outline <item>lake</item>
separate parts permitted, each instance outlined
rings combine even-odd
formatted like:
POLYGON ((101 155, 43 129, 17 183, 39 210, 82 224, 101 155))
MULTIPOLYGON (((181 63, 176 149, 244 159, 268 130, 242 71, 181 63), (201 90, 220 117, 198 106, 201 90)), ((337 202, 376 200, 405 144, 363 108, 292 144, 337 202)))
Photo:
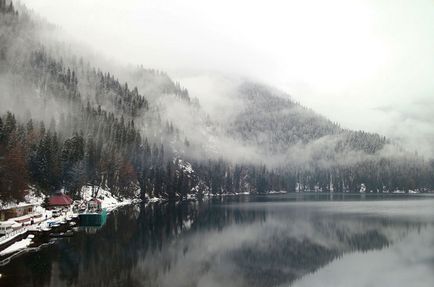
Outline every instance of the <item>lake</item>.
POLYGON ((110 214, 105 225, 98 229, 79 230, 73 237, 60 239, 37 252, 24 254, 1 268, 0 286, 204 286, 208 287, 279 286, 434 286, 434 197, 429 195, 325 194, 289 194, 285 195, 245 196, 214 198, 204 202, 157 205, 137 205, 124 207, 110 214))

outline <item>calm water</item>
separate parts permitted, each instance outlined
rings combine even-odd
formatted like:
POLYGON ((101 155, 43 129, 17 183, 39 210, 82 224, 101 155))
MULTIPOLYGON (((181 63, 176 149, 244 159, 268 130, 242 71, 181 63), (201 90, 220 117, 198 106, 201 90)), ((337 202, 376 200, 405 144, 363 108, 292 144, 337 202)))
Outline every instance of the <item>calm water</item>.
POLYGON ((15 259, 9 264, 0 268, 0 286, 216 286, 398 286, 434 286, 434 197, 426 196, 410 197, 402 196, 336 195, 299 195, 248 196, 210 200, 204 203, 185 203, 177 205, 149 206, 132 206, 120 209, 110 215, 105 226, 97 230, 78 231, 73 238, 62 239, 36 253, 28 253, 15 259))

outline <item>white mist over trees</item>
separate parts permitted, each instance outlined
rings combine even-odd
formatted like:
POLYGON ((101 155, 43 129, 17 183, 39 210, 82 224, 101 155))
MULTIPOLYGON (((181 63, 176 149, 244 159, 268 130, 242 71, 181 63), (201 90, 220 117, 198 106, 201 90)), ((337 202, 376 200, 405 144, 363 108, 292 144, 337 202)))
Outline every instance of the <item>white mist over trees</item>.
MULTIPOLYGON (((120 63, 142 64, 146 67, 162 69, 185 86, 193 97, 203 84, 197 81, 210 71, 222 76, 248 77, 282 89, 297 101, 347 128, 379 133, 393 140, 398 140, 407 149, 432 158, 434 154, 434 121, 431 115, 434 108, 432 76, 434 72, 434 38, 432 34, 434 7, 431 0, 420 0, 416 3, 404 0, 388 1, 356 0, 352 1, 334 0, 325 1, 317 0, 295 1, 279 0, 267 1, 257 0, 221 1, 203 0, 173 0, 169 1, 151 0, 129 0, 121 3, 115 0, 56 0, 23 0, 29 7, 66 30, 69 38, 73 38, 92 47, 112 60, 117 59, 120 63)), ((219 92, 200 96, 201 99, 213 96, 218 101, 224 98, 219 92)))
POLYGON ((0 101, 0 199, 5 200, 20 200, 30 185, 47 194, 64 188, 76 197, 83 185, 102 186, 121 196, 130 196, 139 189, 143 197, 156 196, 170 199, 185 198, 188 194, 253 192, 262 193, 272 190, 288 190, 358 191, 363 183, 369 190, 379 191, 398 189, 433 188, 433 163, 420 156, 408 152, 378 134, 347 130, 289 99, 288 95, 268 86, 245 80, 236 81, 228 91, 231 102, 224 116, 208 113, 201 105, 200 100, 191 97, 188 91, 163 72, 139 67, 119 67, 100 58, 88 60, 89 52, 82 52, 83 48, 58 41, 52 34, 59 33, 58 29, 34 16, 23 7, 17 11, 10 2, 0 1, 0 8, 0 101))

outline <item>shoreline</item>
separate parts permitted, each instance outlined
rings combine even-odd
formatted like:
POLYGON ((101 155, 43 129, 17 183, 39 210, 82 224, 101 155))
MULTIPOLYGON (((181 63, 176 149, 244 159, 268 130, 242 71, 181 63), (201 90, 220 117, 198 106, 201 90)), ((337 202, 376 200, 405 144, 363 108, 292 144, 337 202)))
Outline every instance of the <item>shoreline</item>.
MULTIPOLYGON (((72 206, 78 206, 90 200, 91 196, 92 187, 87 186, 82 189, 82 198, 78 200, 74 200, 68 207, 55 207, 49 209, 42 206, 45 198, 42 196, 36 196, 34 190, 30 189, 25 202, 21 202, 17 204, 9 204, 3 205, 8 208, 12 208, 21 206, 25 204, 30 204, 34 205, 34 209, 32 213, 27 214, 26 217, 32 220, 33 224, 28 224, 20 223, 22 227, 0 237, 0 266, 7 264, 14 258, 31 250, 37 249, 42 246, 30 247, 34 242, 34 237, 41 237, 49 234, 53 234, 59 229, 71 230, 71 228, 76 226, 79 212, 74 212, 72 206), (53 216, 53 210, 61 210, 59 216, 53 216), (71 222, 75 222, 72 226, 71 222)), ((138 198, 119 198, 112 195, 109 191, 101 189, 101 191, 98 195, 102 202, 102 208, 105 208, 108 214, 117 209, 124 206, 141 203, 143 201, 138 198)), ((23 216, 6 219, 4 222, 9 222, 15 224, 20 224, 14 221, 23 216)), ((160 200, 153 199, 151 202, 159 202, 160 200)), ((41 244, 46 245, 47 243, 41 244)))
MULTIPOLYGON (((26 250, 40 247, 29 247, 34 243, 33 238, 24 242, 30 234, 39 237, 39 235, 52 231, 54 232, 58 229, 68 229, 76 226, 77 222, 78 213, 72 211, 72 206, 82 204, 91 198, 92 187, 88 186, 83 189, 82 199, 73 201, 72 205, 67 210, 62 212, 60 216, 53 217, 52 211, 42 207, 43 201, 39 200, 35 209, 35 213, 39 212, 42 216, 40 220, 31 225, 25 225, 20 229, 18 229, 9 234, 0 237, 0 267, 4 261, 16 257, 18 253, 25 253, 26 250), (51 225, 55 225, 56 227, 50 228, 51 225), (76 222, 72 226, 70 222, 76 222)), ((393 195, 397 196, 401 195, 412 196, 416 198, 420 196, 434 194, 434 193, 399 193, 355 192, 351 193, 345 192, 316 192, 312 191, 300 192, 272 191, 261 194, 250 193, 246 192, 242 193, 234 193, 212 194, 208 193, 201 195, 190 194, 185 198, 180 198, 174 202, 209 200, 210 198, 261 195, 283 195, 292 194, 296 195, 307 194, 328 196, 337 195, 393 195)), ((147 197, 145 202, 137 197, 135 198, 119 198, 113 195, 107 190, 102 189, 98 192, 98 196, 102 201, 102 207, 105 208, 108 214, 121 207, 140 203, 144 202, 146 206, 150 204, 160 203, 163 204, 170 201, 163 198, 153 197, 154 198, 147 197)), ((7 220, 13 221, 14 217, 7 220)))

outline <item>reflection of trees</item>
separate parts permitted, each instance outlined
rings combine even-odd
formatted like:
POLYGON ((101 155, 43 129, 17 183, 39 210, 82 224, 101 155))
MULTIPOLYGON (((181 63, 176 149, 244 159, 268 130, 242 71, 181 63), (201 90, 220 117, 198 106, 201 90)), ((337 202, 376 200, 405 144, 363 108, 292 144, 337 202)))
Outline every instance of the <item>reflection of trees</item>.
POLYGON ((72 238, 63 239, 53 246, 44 249, 40 252, 23 256, 2 268, 1 273, 11 274, 15 280, 6 286, 26 286, 31 278, 35 286, 57 286, 57 282, 50 282, 51 277, 57 277, 68 286, 137 286, 130 273, 136 263, 139 256, 143 256, 148 252, 155 250, 161 250, 168 241, 185 229, 184 222, 187 218, 194 219, 196 215, 195 207, 189 203, 170 206, 153 205, 141 208, 137 219, 131 216, 134 207, 127 207, 118 210, 108 217, 107 223, 94 234, 79 232, 72 238), (58 266, 54 272, 51 268, 54 264, 58 266))
POLYGON ((264 222, 266 218, 266 210, 255 210, 239 208, 234 208, 229 205, 223 205, 215 204, 208 202, 200 209, 199 208, 200 215, 195 223, 195 228, 200 229, 214 229, 221 230, 229 225, 234 224, 245 224, 257 222, 264 222))
MULTIPOLYGON (((278 219, 277 227, 264 227, 264 236, 255 241, 244 244, 240 248, 230 252, 229 256, 238 268, 237 272, 243 276, 247 286, 274 286, 293 281, 324 266, 335 259, 342 257, 345 253, 357 251, 367 251, 387 247, 392 243, 401 239, 411 231, 419 232, 422 224, 412 222, 392 221, 388 219, 357 216, 342 218, 342 216, 329 216, 325 218, 321 216, 311 216, 307 218, 294 218, 290 212, 278 219), (299 232, 298 228, 305 228, 305 232, 299 232)), ((268 220, 265 224, 273 222, 268 220)))
POLYGON ((183 228, 183 223, 186 218, 194 216, 195 213, 188 204, 181 204, 179 205, 167 206, 155 205, 141 209, 137 220, 129 218, 130 208, 119 210, 112 220, 108 220, 106 226, 97 234, 98 240, 90 236, 83 234, 83 238, 78 241, 80 244, 77 249, 83 259, 81 263, 81 271, 79 276, 80 284, 87 281, 90 286, 97 282, 107 286, 118 286, 121 281, 123 286, 133 286, 137 285, 130 273, 136 263, 139 256, 143 256, 149 252, 162 249, 167 241, 181 232, 183 228), (112 231, 116 228, 116 232, 112 231))
POLYGON ((264 249, 260 246, 251 245, 249 246, 244 246, 240 249, 235 251, 231 256, 238 266, 249 286, 275 286, 283 283, 292 281, 306 273, 311 272, 333 260, 339 253, 337 250, 327 248, 307 240, 300 240, 293 238, 288 238, 272 237, 273 242, 269 244, 269 248, 264 249))
POLYGON ((327 246, 314 241, 308 238, 291 237, 289 233, 286 238, 283 233, 274 234, 266 238, 269 242, 264 246, 264 242, 256 242, 252 244, 245 245, 231 253, 231 259, 235 261, 249 286, 273 286, 293 281, 308 273, 310 273, 327 264, 336 258, 341 256, 347 250, 368 250, 387 246, 389 242, 387 238, 377 230, 367 230, 369 231, 353 234, 347 234, 341 239, 345 239, 340 245, 342 249, 338 248, 338 243, 334 246, 327 246))
POLYGON ((52 259, 54 254, 52 249, 46 248, 36 254, 26 254, 15 259, 11 263, 0 268, 0 272, 3 276, 0 280, 0 286, 27 286, 32 286, 36 287, 41 286, 46 286, 50 281, 52 268, 51 267, 52 259))
POLYGON ((242 279, 246 286, 272 286, 292 281, 316 270, 348 252, 381 249, 398 240, 410 232, 417 231, 424 227, 422 224, 384 217, 369 217, 358 215, 336 213, 326 214, 298 208, 268 209, 260 205, 243 208, 247 205, 237 205, 242 198, 216 199, 200 203, 189 203, 143 206, 139 208, 131 206, 117 210, 109 216, 106 224, 94 234, 82 232, 77 233, 71 238, 63 239, 53 246, 44 249, 40 252, 20 257, 7 266, 0 268, 0 273, 11 274, 5 286, 26 286, 30 281, 32 286, 166 286, 160 280, 168 275, 175 276, 180 269, 188 273, 190 282, 196 282, 201 275, 211 272, 216 272, 215 264, 228 264, 233 267, 232 272, 242 279), (243 231, 245 226, 252 226, 259 233, 252 233, 254 238, 247 240, 245 235, 240 237, 240 242, 229 249, 217 249, 210 254, 216 256, 194 258, 192 254, 203 254, 205 246, 196 242, 211 236, 224 236, 229 229, 237 235, 243 231), (192 262, 200 266, 193 270, 192 262), (215 201, 224 201, 217 205, 215 201), (189 258, 197 261, 185 260, 189 258))

